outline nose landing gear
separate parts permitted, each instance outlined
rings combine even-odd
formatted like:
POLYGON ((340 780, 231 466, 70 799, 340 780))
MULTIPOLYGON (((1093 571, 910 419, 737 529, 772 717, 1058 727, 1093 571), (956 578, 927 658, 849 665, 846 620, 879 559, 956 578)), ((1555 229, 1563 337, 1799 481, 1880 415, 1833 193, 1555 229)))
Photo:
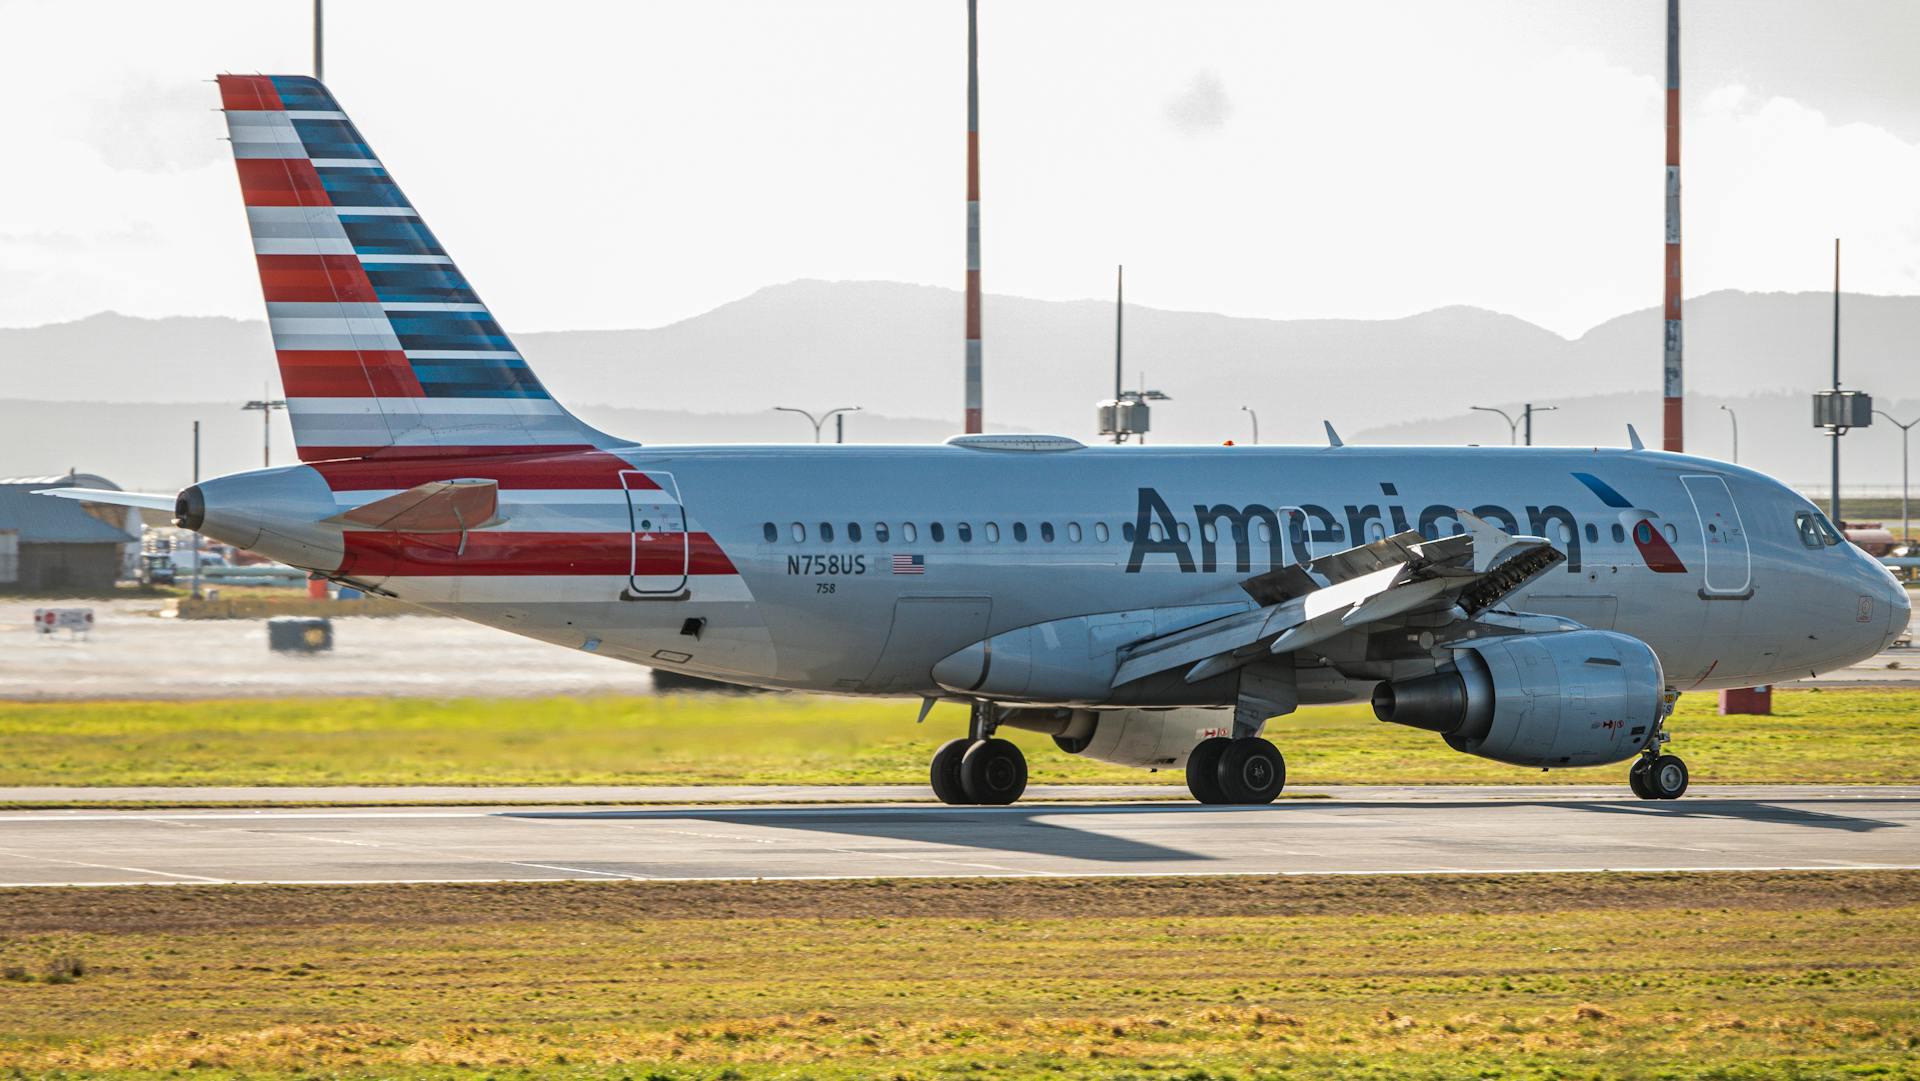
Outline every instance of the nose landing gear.
POLYGON ((1628 780, 1631 791, 1642 800, 1669 800, 1681 798, 1688 785, 1689 775, 1686 763, 1677 756, 1663 753, 1661 748, 1671 738, 1664 730, 1664 719, 1671 714, 1678 696, 1676 692, 1668 691, 1665 704, 1666 712, 1629 772, 1628 780))

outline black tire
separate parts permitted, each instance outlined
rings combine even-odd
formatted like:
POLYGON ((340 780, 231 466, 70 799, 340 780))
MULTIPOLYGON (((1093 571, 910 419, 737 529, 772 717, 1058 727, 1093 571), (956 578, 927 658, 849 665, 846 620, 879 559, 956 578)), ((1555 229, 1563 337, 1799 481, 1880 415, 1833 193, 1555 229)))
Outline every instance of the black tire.
POLYGON ((1226 803, 1254 805, 1270 803, 1279 796, 1285 782, 1285 763, 1281 754, 1273 744, 1258 736, 1232 740, 1220 755, 1216 769, 1216 783, 1226 803))
POLYGON ((1646 776, 1653 760, 1650 756, 1641 755, 1630 769, 1628 777, 1629 786, 1634 795, 1643 800, 1650 800, 1656 798, 1648 786, 1646 780, 1646 776))
POLYGON ((1004 805, 1013 803, 1024 791, 1027 781, 1027 764, 1018 746, 1004 739, 995 738, 976 742, 962 755, 959 771, 960 780, 969 802, 984 805, 1004 805))
POLYGON ((1678 756, 1662 755, 1653 761, 1646 774, 1645 785, 1655 799, 1672 800, 1680 798, 1686 790, 1689 778, 1686 765, 1678 756))
POLYGON ((970 803, 960 773, 962 758, 974 741, 964 738, 957 738, 944 743, 936 752, 931 761, 930 782, 934 793, 941 802, 951 805, 970 803))
POLYGON ((1187 785, 1193 797, 1202 804, 1220 804, 1228 802, 1217 780, 1218 767, 1222 754, 1232 741, 1224 737, 1211 737, 1199 742, 1190 753, 1186 765, 1186 775, 1187 785))

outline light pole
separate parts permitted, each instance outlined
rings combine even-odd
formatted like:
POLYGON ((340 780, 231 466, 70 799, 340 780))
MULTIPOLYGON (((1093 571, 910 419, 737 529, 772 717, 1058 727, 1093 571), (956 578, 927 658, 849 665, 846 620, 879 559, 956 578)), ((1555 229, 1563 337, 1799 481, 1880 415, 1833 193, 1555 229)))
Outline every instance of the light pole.
POLYGON ((1252 427, 1252 442, 1255 446, 1259 444, 1259 428, 1257 414, 1251 407, 1243 405, 1240 410, 1248 413, 1252 427))
MULTIPOLYGON (((804 416, 813 426, 815 444, 821 442, 821 435, 825 422, 837 415, 861 410, 861 407, 840 407, 828 411, 817 418, 809 411, 793 407, 773 407, 777 411, 793 412, 804 416)), ((843 430, 837 437, 836 442, 843 442, 843 430)))
POLYGON ((270 449, 271 415, 275 411, 288 409, 286 401, 282 400, 261 399, 250 401, 241 407, 243 411, 260 411, 263 415, 263 467, 270 467, 270 449))
POLYGON ((1910 429, 1920 422, 1920 418, 1903 423, 1884 411, 1875 409, 1874 413, 1884 417, 1902 430, 1902 534, 1900 538, 1902 545, 1908 544, 1910 540, 1909 498, 1908 435, 1910 429))
POLYGON ((1520 430, 1524 424, 1525 445, 1532 446, 1532 417, 1534 413, 1558 410, 1556 406, 1536 406, 1531 403, 1524 403, 1521 412, 1521 417, 1516 418, 1499 408, 1478 406, 1470 406, 1471 410, 1488 412, 1497 414, 1508 423, 1510 430, 1510 445, 1518 444, 1520 430))
POLYGON ((1721 404, 1719 408, 1728 413, 1732 428, 1732 462, 1738 464, 1738 431, 1737 414, 1729 405, 1721 404))

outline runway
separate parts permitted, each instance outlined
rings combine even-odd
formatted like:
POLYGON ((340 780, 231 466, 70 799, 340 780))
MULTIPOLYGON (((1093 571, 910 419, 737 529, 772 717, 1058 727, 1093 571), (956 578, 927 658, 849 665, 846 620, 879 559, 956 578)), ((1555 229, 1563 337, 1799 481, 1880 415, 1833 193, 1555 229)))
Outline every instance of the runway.
POLYGON ((1390 789, 1244 809, 1150 802, 1053 803, 997 808, 958 808, 908 804, 633 807, 560 806, 210 809, 170 811, 21 811, 0 813, 0 886, 174 884, 1059 876, 1920 868, 1920 791, 1913 788, 1747 786, 1666 803, 1641 803, 1610 789, 1390 789))

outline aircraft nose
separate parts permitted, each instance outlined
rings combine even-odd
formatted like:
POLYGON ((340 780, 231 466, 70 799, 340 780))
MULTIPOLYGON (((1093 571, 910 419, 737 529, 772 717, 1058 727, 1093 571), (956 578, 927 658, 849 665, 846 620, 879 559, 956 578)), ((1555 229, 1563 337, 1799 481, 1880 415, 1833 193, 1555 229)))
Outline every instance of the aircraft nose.
POLYGON ((1882 645, 1883 650, 1890 647, 1895 640, 1907 632, 1911 615, 1911 600, 1908 592, 1903 583, 1889 576, 1888 593, 1885 606, 1888 613, 1888 620, 1882 645))

